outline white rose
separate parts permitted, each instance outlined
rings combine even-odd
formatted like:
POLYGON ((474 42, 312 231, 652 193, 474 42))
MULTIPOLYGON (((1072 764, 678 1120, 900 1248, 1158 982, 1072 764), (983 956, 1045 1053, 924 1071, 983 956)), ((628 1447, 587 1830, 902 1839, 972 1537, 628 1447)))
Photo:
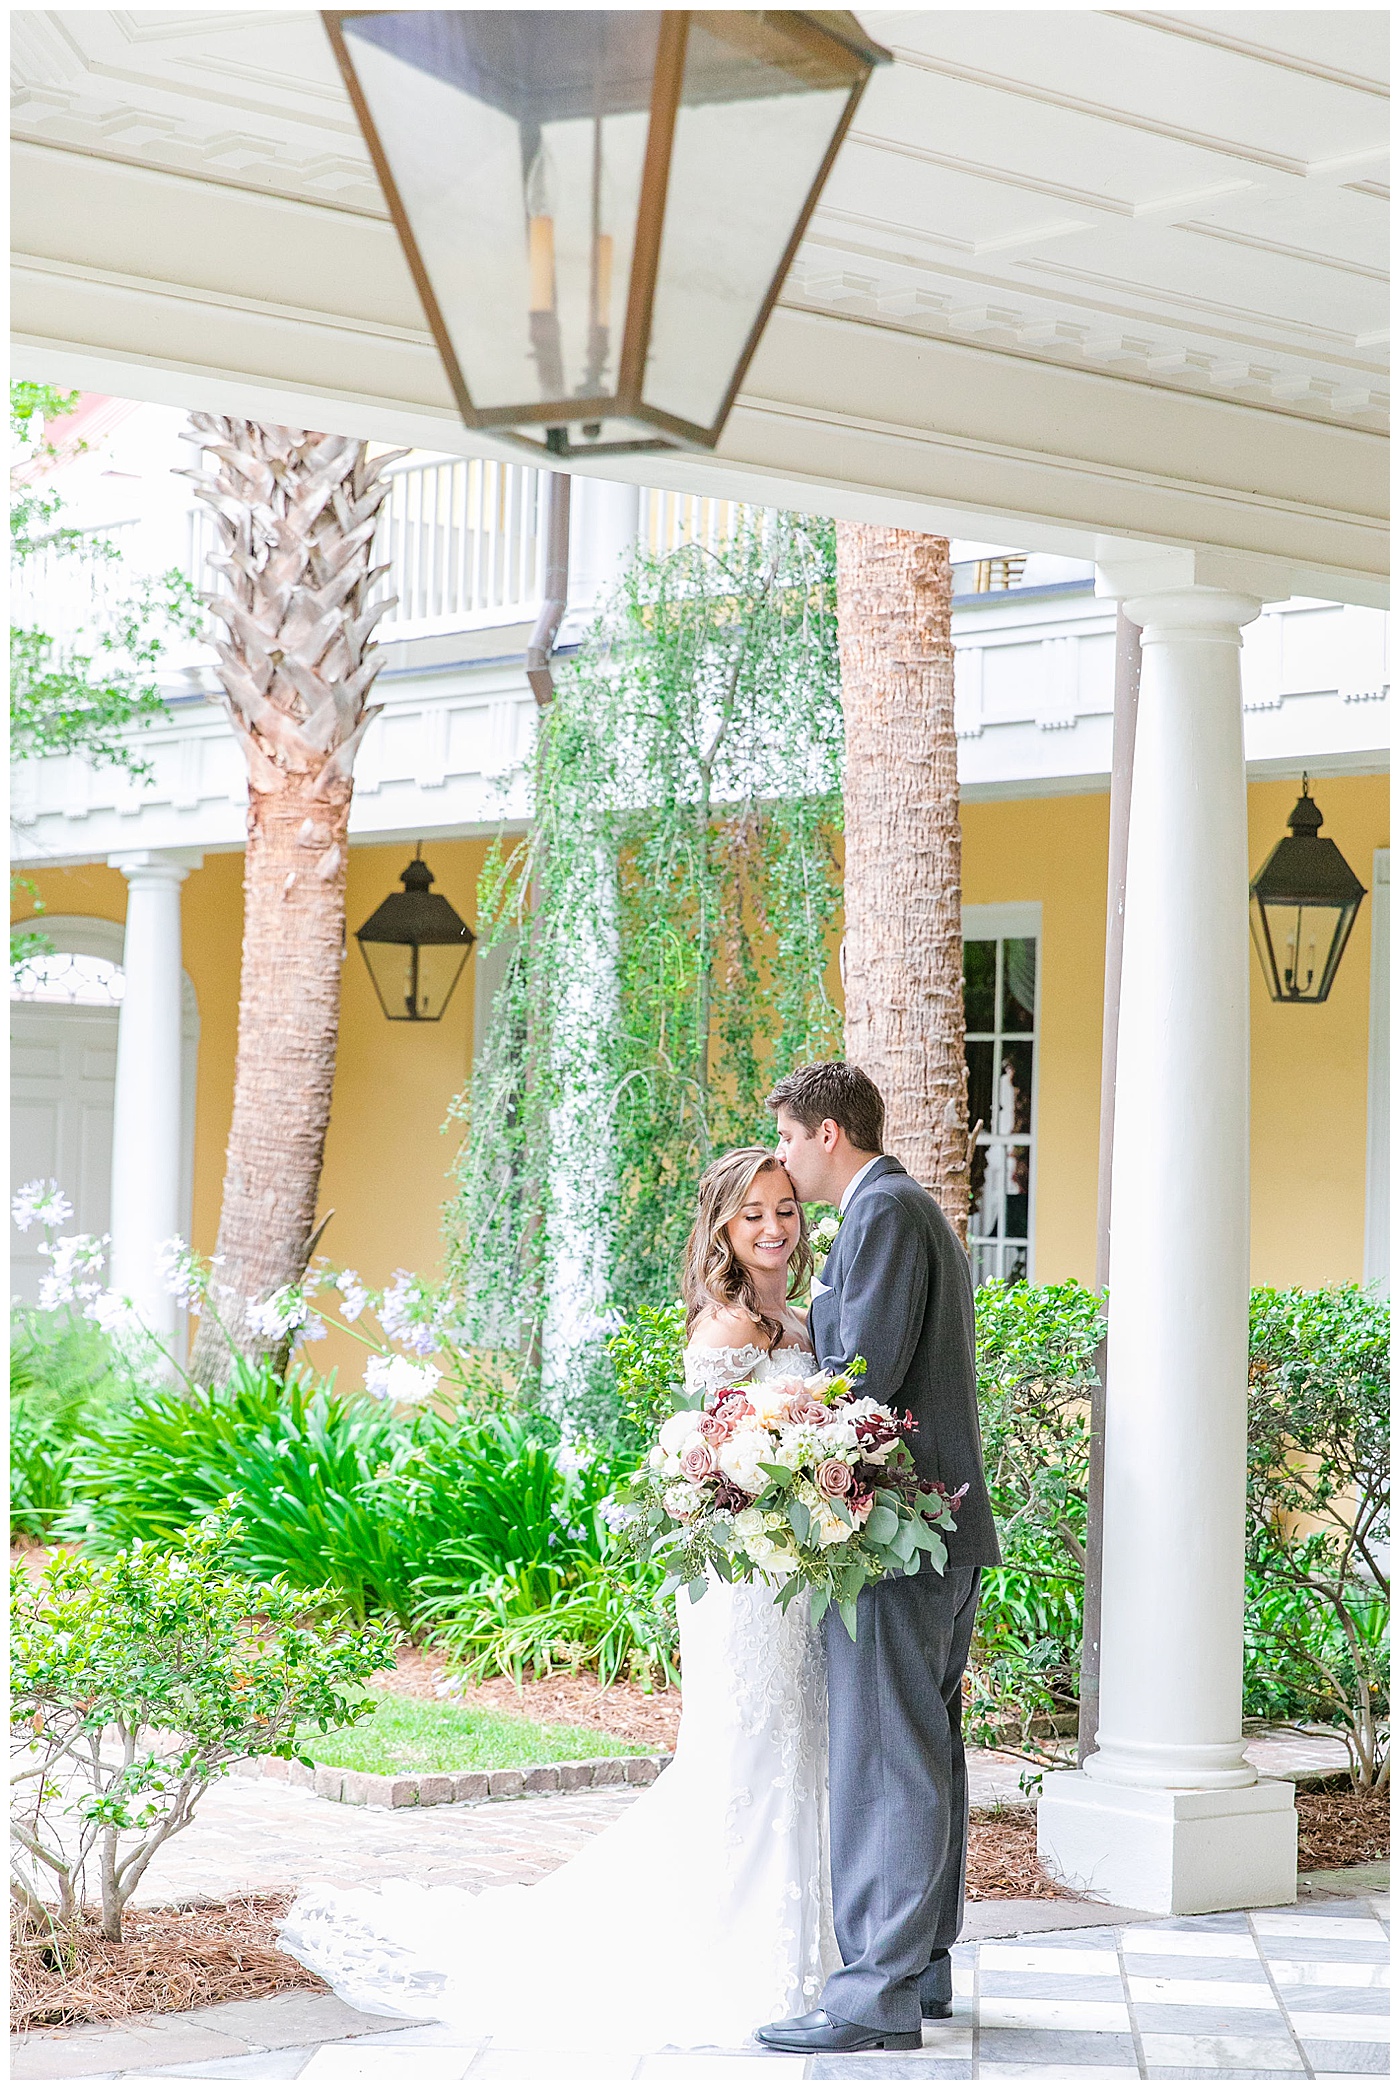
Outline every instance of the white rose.
POLYGON ((662 1469, 666 1455, 658 1446, 652 1448, 647 1457, 647 1465, 654 1471, 662 1469))
POLYGON ((831 1514, 826 1514, 818 1517, 816 1535, 818 1544, 824 1549, 852 1536, 852 1528, 841 1519, 831 1514))
POLYGON ((756 1494, 767 1484, 768 1476, 761 1471, 760 1461, 772 1462, 772 1448, 765 1433, 749 1431, 736 1435, 718 1448, 718 1462, 724 1475, 747 1493, 756 1494))
POLYGON ((763 1538, 765 1530, 764 1520, 760 1512, 751 1507, 743 1510, 733 1517, 732 1526, 735 1536, 746 1544, 752 1539, 763 1538))
POLYGON ((686 1409, 678 1411, 669 1417, 662 1426, 657 1439, 664 1454, 678 1455, 688 1437, 695 1434, 698 1418, 698 1411, 686 1409))
POLYGON ((820 1432, 821 1458, 831 1457, 854 1451, 860 1442, 853 1424, 843 1419, 838 1419, 821 1427, 820 1432))

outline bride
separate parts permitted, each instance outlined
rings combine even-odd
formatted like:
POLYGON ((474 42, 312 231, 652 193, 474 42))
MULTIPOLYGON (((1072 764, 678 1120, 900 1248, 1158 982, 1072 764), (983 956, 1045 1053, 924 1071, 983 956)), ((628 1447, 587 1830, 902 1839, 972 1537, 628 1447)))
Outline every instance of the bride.
MULTIPOLYGON (((677 1597, 685 1709, 673 1765, 577 1856, 541 1882, 480 1892, 391 1881, 378 1890, 310 1887, 296 1901, 283 1928, 281 1944, 355 2006, 434 2018, 507 2047, 606 2046, 614 2050, 747 2045, 754 2026, 814 2009, 826 1976, 839 1962, 831 1920, 826 1818, 826 1713, 824 1656, 803 1595, 780 1612, 768 1583, 726 1585, 713 1576, 703 1598, 677 1597)), ((805 1375, 816 1368, 804 1317, 790 1303, 813 1267, 802 1210, 782 1164, 757 1146, 726 1154, 703 1175, 682 1278, 687 1314, 686 1389, 707 1391, 748 1378, 805 1375)))

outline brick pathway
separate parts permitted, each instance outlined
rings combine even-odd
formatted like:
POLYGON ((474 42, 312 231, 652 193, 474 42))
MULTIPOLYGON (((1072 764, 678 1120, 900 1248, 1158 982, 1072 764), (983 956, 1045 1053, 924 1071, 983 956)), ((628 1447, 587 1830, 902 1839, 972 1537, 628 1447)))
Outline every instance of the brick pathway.
MULTIPOLYGON (((370 1884, 391 1876, 471 1887, 537 1879, 570 1856, 636 1796, 612 1789, 468 1807, 455 1805, 390 1811, 345 1806, 275 1780, 234 1778, 219 1782, 204 1799, 192 1826, 164 1848, 144 1879, 138 1899, 151 1904, 201 1895, 220 1900, 241 1892, 271 1892, 317 1878, 344 1885, 370 1884)), ((1278 1776, 1345 1764, 1345 1747, 1335 1735, 1303 1736, 1281 1731, 1252 1740, 1247 1752, 1260 1769, 1278 1776)), ((973 1806, 1021 1800, 1020 1778, 1032 1768, 1011 1756, 973 1750, 968 1758, 973 1806)))

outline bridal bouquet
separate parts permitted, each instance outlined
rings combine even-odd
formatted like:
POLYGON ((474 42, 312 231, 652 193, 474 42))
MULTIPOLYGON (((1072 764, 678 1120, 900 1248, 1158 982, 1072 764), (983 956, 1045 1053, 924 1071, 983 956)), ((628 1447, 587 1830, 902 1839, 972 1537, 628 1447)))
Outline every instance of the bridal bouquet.
POLYGON ((811 1591, 814 1621, 835 1604, 852 1638, 856 1635, 856 1600, 863 1587, 888 1575, 916 1573, 926 1555, 941 1570, 948 1556, 942 1533, 956 1530, 953 1514, 966 1488, 953 1495, 918 1476, 909 1446, 914 1420, 854 1391, 865 1364, 859 1359, 843 1374, 782 1378, 721 1388, 678 1409, 665 1421, 634 1486, 633 1542, 639 1554, 664 1566, 667 1592, 685 1584, 693 1600, 705 1593, 707 1569, 729 1582, 764 1577, 779 1584, 776 1598, 784 1607, 804 1586, 811 1591))

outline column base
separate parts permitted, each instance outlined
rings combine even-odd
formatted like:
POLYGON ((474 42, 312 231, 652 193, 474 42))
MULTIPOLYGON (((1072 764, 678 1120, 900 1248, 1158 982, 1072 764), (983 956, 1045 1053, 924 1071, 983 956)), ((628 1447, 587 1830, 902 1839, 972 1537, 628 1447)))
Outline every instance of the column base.
POLYGON ((1297 1821, 1292 1783, 1270 1780, 1226 1790, 1172 1790, 1110 1785, 1075 1771, 1046 1774, 1038 1807, 1038 1853, 1053 1879, 1087 1898, 1158 1914, 1191 1914, 1293 1903, 1296 1899, 1297 1821))

